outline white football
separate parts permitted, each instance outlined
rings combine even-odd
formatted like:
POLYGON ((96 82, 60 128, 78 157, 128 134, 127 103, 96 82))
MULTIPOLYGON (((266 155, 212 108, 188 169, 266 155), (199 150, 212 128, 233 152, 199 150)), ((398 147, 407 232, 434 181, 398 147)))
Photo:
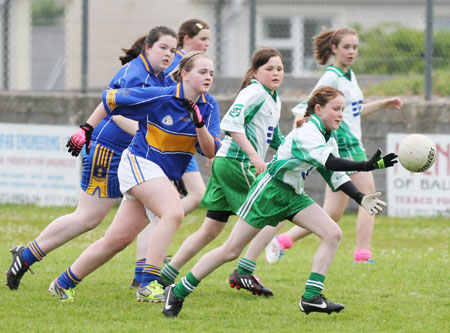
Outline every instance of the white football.
POLYGON ((403 167, 409 171, 414 172, 423 172, 427 170, 434 164, 436 156, 436 147, 434 143, 431 139, 426 136, 419 134, 412 134, 403 139, 400 144, 397 154, 400 162, 403 167))

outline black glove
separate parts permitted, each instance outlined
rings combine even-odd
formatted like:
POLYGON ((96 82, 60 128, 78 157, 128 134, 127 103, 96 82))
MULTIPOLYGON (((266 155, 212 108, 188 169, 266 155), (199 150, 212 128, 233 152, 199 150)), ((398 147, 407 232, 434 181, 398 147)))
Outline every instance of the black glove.
POLYGON ((90 124, 86 123, 86 124, 80 126, 80 128, 73 134, 65 146, 69 148, 68 152, 72 154, 72 156, 78 156, 84 144, 86 144, 86 151, 88 155, 90 151, 92 133, 94 128, 90 124))
POLYGON ((205 123, 202 116, 200 111, 197 105, 189 99, 183 98, 182 100, 185 107, 196 127, 199 128, 204 127, 205 123))
POLYGON ((376 152, 369 161, 365 162, 364 167, 364 171, 371 171, 377 169, 382 169, 394 166, 394 165, 399 161, 395 159, 399 156, 393 153, 390 153, 381 157, 381 149, 378 149, 376 152))
POLYGON ((188 195, 188 192, 186 188, 183 180, 181 179, 177 180, 174 180, 173 182, 176 187, 178 191, 181 195, 186 196, 188 195))

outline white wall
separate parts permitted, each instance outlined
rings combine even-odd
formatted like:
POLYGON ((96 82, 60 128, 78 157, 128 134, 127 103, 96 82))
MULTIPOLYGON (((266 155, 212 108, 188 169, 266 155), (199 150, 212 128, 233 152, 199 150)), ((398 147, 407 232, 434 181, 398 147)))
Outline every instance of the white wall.
MULTIPOLYGON (((88 82, 89 88, 104 88, 120 66, 118 58, 122 53, 121 48, 130 46, 139 36, 147 33, 153 26, 166 25, 177 31, 180 24, 190 18, 199 18, 209 23, 211 27, 211 45, 208 53, 214 60, 216 55, 215 40, 215 1, 182 0, 158 1, 154 0, 90 0, 89 17, 89 65, 88 82)), ((281 16, 332 17, 333 28, 358 23, 367 28, 387 22, 393 22, 417 29, 425 29, 425 5, 393 5, 386 1, 383 6, 375 5, 289 4, 281 4, 275 1, 267 2, 257 1, 258 18, 264 15, 281 16)), ((250 20, 249 1, 243 0, 227 0, 221 19, 223 24, 221 28, 222 33, 221 58, 222 76, 235 77, 242 77, 249 65, 249 26, 250 20)), ((81 57, 81 29, 81 0, 68 0, 66 26, 66 85, 68 89, 80 87, 81 57)), ((435 16, 450 16, 450 5, 445 6, 435 6, 435 16)))

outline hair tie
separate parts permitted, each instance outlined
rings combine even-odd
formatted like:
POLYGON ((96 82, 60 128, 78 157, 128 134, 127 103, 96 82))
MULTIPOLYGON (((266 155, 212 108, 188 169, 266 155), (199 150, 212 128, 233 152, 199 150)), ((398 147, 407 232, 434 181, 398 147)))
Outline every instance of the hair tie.
POLYGON ((198 22, 194 25, 198 26, 196 27, 200 29, 200 30, 204 28, 202 24, 198 22))
POLYGON ((335 40, 336 36, 338 33, 338 32, 342 30, 343 29, 337 29, 334 33, 331 39, 331 45, 334 45, 335 40))

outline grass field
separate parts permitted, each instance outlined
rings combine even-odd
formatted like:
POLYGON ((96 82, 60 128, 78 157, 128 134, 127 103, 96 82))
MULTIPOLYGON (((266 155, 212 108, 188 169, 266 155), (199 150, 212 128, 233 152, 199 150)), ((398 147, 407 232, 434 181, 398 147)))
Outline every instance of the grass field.
MULTIPOLYGON (((77 287, 74 303, 61 303, 47 293, 48 284, 71 264, 88 245, 103 235, 113 216, 114 210, 99 227, 51 253, 40 263, 33 265, 34 275, 26 272, 19 290, 11 291, 6 287, 0 288, 0 332, 38 331, 113 332, 136 331, 200 331, 223 332, 227 331, 368 332, 450 332, 450 266, 449 261, 450 219, 438 218, 395 219, 384 216, 377 218, 372 251, 377 262, 373 264, 353 264, 355 215, 346 215, 341 224, 344 235, 336 257, 326 279, 324 293, 329 299, 343 303, 347 307, 339 314, 306 314, 299 312, 298 303, 311 267, 312 258, 318 245, 318 239, 313 236, 295 244, 278 263, 270 265, 261 258, 257 264, 257 273, 268 287, 273 289, 275 296, 271 298, 255 297, 246 291, 231 289, 226 282, 236 263, 224 265, 201 283, 198 289, 186 300, 182 311, 176 320, 167 319, 161 314, 162 304, 136 303, 135 292, 129 288, 135 257, 135 248, 133 244, 87 278, 77 287)), ((30 206, 0 205, 0 264, 4 271, 9 267, 11 258, 8 248, 31 241, 54 218, 72 211, 71 207, 58 208, 54 207, 46 208, 30 206)), ((197 210, 186 218, 170 249, 172 255, 183 240, 197 228, 203 219, 205 211, 197 210)), ((231 224, 221 236, 205 250, 210 250, 223 242, 231 229, 231 224)), ((180 272, 185 275, 199 257, 196 258, 180 272)))

